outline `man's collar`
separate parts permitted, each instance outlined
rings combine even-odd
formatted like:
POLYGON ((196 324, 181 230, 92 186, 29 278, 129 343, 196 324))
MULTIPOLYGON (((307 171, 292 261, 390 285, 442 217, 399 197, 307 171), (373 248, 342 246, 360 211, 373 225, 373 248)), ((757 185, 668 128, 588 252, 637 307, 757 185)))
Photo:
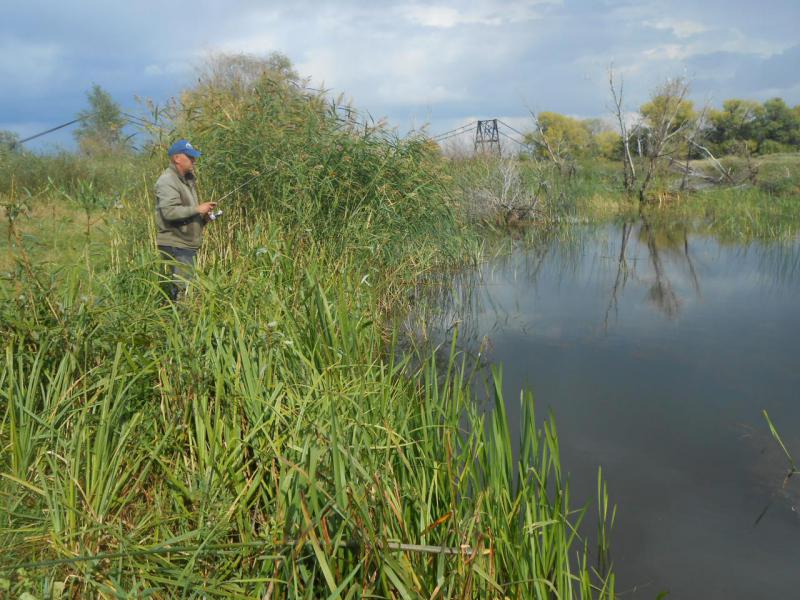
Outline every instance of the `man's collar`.
POLYGON ((195 179, 193 172, 189 172, 185 175, 181 175, 181 174, 174 164, 170 162, 169 167, 179 178, 182 182, 187 183, 195 179))

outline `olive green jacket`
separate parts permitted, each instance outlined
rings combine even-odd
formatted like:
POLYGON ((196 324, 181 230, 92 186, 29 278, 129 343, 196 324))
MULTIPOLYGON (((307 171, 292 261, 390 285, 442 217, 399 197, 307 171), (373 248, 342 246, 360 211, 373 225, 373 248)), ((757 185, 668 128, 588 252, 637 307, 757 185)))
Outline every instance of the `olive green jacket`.
POLYGON ((181 176, 174 165, 170 165, 159 177, 155 185, 156 203, 155 220, 157 232, 156 239, 157 245, 183 248, 198 249, 201 245, 204 226, 206 221, 204 217, 198 213, 197 207, 199 203, 193 175, 181 176))

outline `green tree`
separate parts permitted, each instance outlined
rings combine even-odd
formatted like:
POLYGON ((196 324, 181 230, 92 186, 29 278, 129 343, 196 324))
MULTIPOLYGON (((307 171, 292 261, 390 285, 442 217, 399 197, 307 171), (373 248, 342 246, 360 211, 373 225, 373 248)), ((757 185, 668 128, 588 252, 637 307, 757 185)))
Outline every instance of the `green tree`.
POLYGON ((736 152, 737 148, 755 147, 761 135, 759 131, 759 123, 763 114, 763 108, 759 102, 740 99, 730 99, 723 102, 722 110, 712 110, 709 114, 710 127, 707 133, 709 139, 715 146, 718 152, 725 154, 736 152))
POLYGON ((795 110, 791 109, 782 98, 773 98, 763 103, 763 112, 759 120, 763 142, 758 149, 763 152, 765 142, 771 141, 786 147, 800 145, 800 118, 795 110))
POLYGON ((599 118, 589 118, 581 121, 582 125, 586 128, 590 135, 594 137, 600 133, 611 130, 611 128, 607 121, 599 118))
POLYGON ((590 142, 587 151, 588 155, 594 157, 601 156, 608 159, 615 160, 620 160, 622 153, 621 136, 606 119, 590 118, 581 121, 581 123, 590 135, 590 142))
MULTIPOLYGON (((679 94, 667 85, 664 89, 651 98, 651 100, 640 107, 640 113, 643 118, 645 126, 650 130, 663 129, 665 136, 686 127, 697 116, 692 102, 679 94)), ((682 81, 679 85, 685 85, 682 81)))
POLYGON ((22 148, 18 145, 19 139, 19 135, 13 132, 6 130, 0 130, 0 154, 12 152, 20 152, 22 148))
POLYGON ((113 152, 113 153, 126 151, 130 149, 129 140, 124 135, 123 129, 126 123, 120 107, 101 86, 95 83, 87 94, 89 108, 78 113, 78 118, 82 120, 74 134, 82 152, 91 155, 113 152))
POLYGON ((609 130, 599 132, 593 136, 593 141, 598 155, 610 160, 620 160, 623 152, 622 143, 622 138, 619 133, 609 130))
POLYGON ((541 112, 536 116, 537 126, 537 132, 527 134, 526 139, 527 143, 532 144, 537 148, 537 154, 544 158, 548 158, 557 163, 561 163, 565 160, 572 160, 585 156, 589 153, 592 141, 590 131, 582 121, 568 116, 553 112, 541 112))

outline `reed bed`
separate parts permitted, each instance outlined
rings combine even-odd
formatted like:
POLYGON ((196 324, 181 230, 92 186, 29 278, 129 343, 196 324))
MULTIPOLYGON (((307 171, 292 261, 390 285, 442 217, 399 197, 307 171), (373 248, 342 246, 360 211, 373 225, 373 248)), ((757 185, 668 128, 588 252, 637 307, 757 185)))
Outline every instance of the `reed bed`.
POLYGON ((210 226, 197 277, 181 304, 168 303, 149 223, 153 199, 143 192, 122 197, 124 218, 113 224, 108 263, 65 266, 55 274, 29 262, 2 286, 0 388, 0 584, 3 593, 48 598, 611 598, 616 594, 605 536, 613 519, 603 481, 598 481, 599 547, 580 533, 584 508, 575 508, 559 459, 558 439, 553 419, 536 420, 532 395, 523 392, 521 438, 511 441, 499 367, 487 380, 493 405, 488 412, 475 401, 475 367, 458 350, 457 335, 445 354, 402 345, 394 317, 408 308, 410 286, 432 272, 456 268, 477 259, 481 247, 454 210, 437 153, 420 140, 397 140, 380 127, 361 129, 340 121, 335 110, 276 78, 264 78, 258 92, 237 96, 234 90, 206 90, 184 100, 192 119, 175 118, 205 152, 202 176, 207 197, 230 188, 254 170, 271 172, 231 201, 222 220, 210 226))

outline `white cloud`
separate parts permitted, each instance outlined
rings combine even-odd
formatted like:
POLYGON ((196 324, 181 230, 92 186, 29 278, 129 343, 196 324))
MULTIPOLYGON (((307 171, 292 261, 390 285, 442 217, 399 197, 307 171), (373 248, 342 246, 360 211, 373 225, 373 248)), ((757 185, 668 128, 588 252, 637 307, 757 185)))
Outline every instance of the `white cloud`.
POLYGON ((677 38, 686 38, 708 31, 710 28, 696 21, 675 19, 671 18, 661 18, 663 19, 649 20, 644 21, 644 25, 657 29, 671 31, 677 38))
POLYGON ((315 48, 307 51, 305 58, 296 64, 298 72, 305 76, 311 77, 316 83, 328 86, 342 87, 348 83, 348 77, 355 75, 351 72, 347 72, 343 66, 344 60, 335 52, 329 49, 323 48, 315 48))
POLYGON ((467 95, 467 89, 454 89, 447 85, 429 85, 424 82, 416 82, 409 80, 403 80, 380 85, 377 89, 378 96, 382 101, 399 104, 417 105, 422 104, 436 104, 465 99, 467 95))
POLYGON ((212 51, 218 51, 237 54, 241 53, 259 55, 265 55, 270 53, 279 49, 279 45, 276 38, 266 33, 261 32, 254 34, 229 38, 212 45, 212 51))
POLYGON ((284 52, 295 62, 298 72, 312 78, 312 85, 328 87, 333 94, 343 93, 357 105, 378 115, 401 108, 417 115, 421 112, 432 118, 456 105, 471 106, 470 110, 507 111, 516 103, 524 116, 526 99, 535 100, 553 110, 591 112, 590 103, 576 99, 582 94, 598 92, 594 102, 599 114, 607 105, 605 75, 609 63, 639 91, 630 96, 637 103, 659 78, 687 73, 686 62, 694 56, 751 45, 757 51, 765 49, 751 36, 740 35, 729 22, 711 21, 695 11, 684 11, 681 18, 670 17, 660 4, 644 0, 639 6, 611 4, 606 9, 596 8, 593 13, 596 29, 581 27, 579 11, 552 0, 444 0, 379 3, 343 2, 297 6, 277 4, 265 9, 248 6, 232 13, 211 33, 209 43, 214 50, 263 54, 276 50, 284 52), (612 21, 621 33, 608 44, 601 30, 612 21), (542 73, 550 73, 547 90, 541 89, 542 73), (566 103, 553 99, 572 93, 572 98, 566 103), (486 35, 474 35, 477 27, 486 35))
POLYGON ((796 40, 791 41, 771 40, 746 34, 736 28, 717 33, 715 41, 704 41, 697 51, 707 52, 720 51, 757 55, 764 57, 782 52, 796 44, 796 40))
POLYGON ((678 61, 686 59, 696 53, 696 49, 689 45, 677 44, 665 44, 644 50, 641 54, 648 60, 659 60, 678 61))
POLYGON ((148 64, 144 69, 144 74, 149 77, 174 76, 174 75, 185 74, 191 70, 191 65, 184 61, 172 61, 168 62, 148 64))
POLYGON ((536 109, 588 115, 603 113, 609 105, 606 70, 613 62, 617 76, 626 78, 625 101, 633 108, 645 100, 647 91, 664 78, 683 73, 702 82, 714 94, 772 93, 795 105, 800 98, 793 67, 795 54, 776 60, 798 39, 791 25, 800 18, 800 4, 782 0, 785 9, 774 8, 767 24, 758 19, 765 11, 745 0, 731 0, 728 10, 688 0, 610 0, 570 3, 547 0, 391 0, 387 2, 295 0, 213 2, 200 0, 187 17, 192 27, 166 35, 163 23, 150 23, 154 0, 131 4, 93 2, 92 6, 47 5, 46 0, 27 0, 0 21, 0 80, 6 93, 0 93, 0 110, 7 121, 32 121, 50 114, 72 114, 84 104, 86 87, 96 80, 124 104, 136 95, 162 100, 194 82, 192 71, 211 52, 267 54, 275 50, 288 55, 301 75, 310 76, 315 87, 324 83, 335 94, 344 93, 358 107, 377 116, 386 115, 402 128, 423 116, 438 133, 468 114, 485 118, 504 113, 511 125, 526 123, 526 103, 536 109))
POLYGON ((237 54, 241 53, 259 55, 265 55, 282 49, 285 44, 291 42, 282 35, 289 20, 284 10, 277 8, 259 8, 244 10, 233 10, 207 31, 202 46, 209 53, 221 52, 237 54))
POLYGON ((397 12, 400 16, 413 24, 431 28, 439 28, 448 29, 462 25, 483 25, 497 27, 510 23, 514 23, 536 19, 541 16, 538 7, 543 4, 553 4, 558 2, 543 0, 533 0, 512 2, 507 0, 495 0, 490 2, 472 3, 458 3, 454 5, 438 4, 415 4, 399 7, 397 12))
MULTIPOLYGON (((461 14, 455 9, 450 7, 436 6, 410 6, 401 11, 407 19, 413 23, 427 27, 442 28, 450 28, 460 24, 470 23, 476 21, 461 14)), ((499 21, 491 20, 485 24, 499 24, 499 21)))
POLYGON ((357 105, 373 110, 380 105, 409 106, 439 105, 449 102, 469 100, 471 83, 476 69, 463 65, 480 65, 487 62, 504 63, 516 46, 508 37, 501 39, 476 39, 467 32, 441 28, 399 27, 387 25, 371 28, 366 35, 354 35, 345 27, 321 33, 319 25, 315 22, 309 24, 309 43, 304 47, 302 57, 297 63, 298 72, 311 77, 316 84, 323 82, 335 92, 344 92, 354 97, 357 105))

